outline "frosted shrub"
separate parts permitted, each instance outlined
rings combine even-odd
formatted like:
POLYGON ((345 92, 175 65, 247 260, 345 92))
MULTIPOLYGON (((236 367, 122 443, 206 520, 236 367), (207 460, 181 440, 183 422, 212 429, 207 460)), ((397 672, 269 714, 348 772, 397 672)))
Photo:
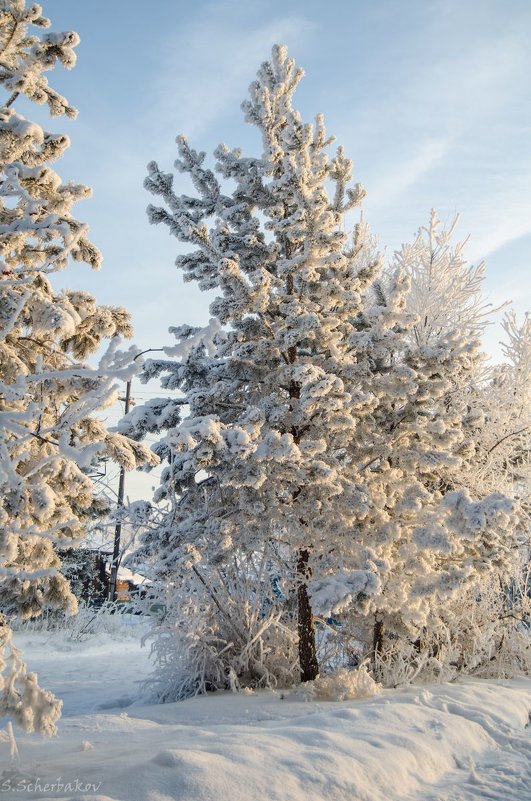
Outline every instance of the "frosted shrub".
POLYGON ((531 673, 531 599, 529 595, 529 577, 527 573, 518 580, 513 580, 510 585, 484 583, 474 588, 441 617, 437 639, 447 642, 447 652, 452 654, 452 663, 458 673, 474 675, 486 678, 508 678, 531 673))
POLYGON ((528 579, 525 574, 520 581, 513 581, 509 587, 485 582, 468 589, 457 601, 452 602, 432 616, 430 623, 415 642, 402 638, 388 639, 381 652, 375 654, 374 674, 387 688, 406 684, 450 681, 466 674, 486 678, 510 678, 531 673, 531 602, 528 579))
POLYGON ((146 683, 147 694, 161 701, 172 701, 213 690, 286 686, 295 683, 298 670, 297 642, 292 630, 283 623, 268 584, 263 582, 253 563, 246 560, 235 560, 232 564, 210 572, 206 580, 196 571, 176 593, 172 586, 168 587, 166 595, 168 603, 166 614, 154 631, 152 649, 156 664, 155 674, 146 683))
POLYGON ((61 611, 48 610, 38 617, 27 620, 15 620, 12 624, 13 630, 24 632, 54 632, 62 634, 66 639, 81 641, 100 634, 118 634, 122 635, 133 628, 130 624, 131 620, 131 608, 121 604, 107 601, 97 608, 82 601, 78 605, 78 612, 74 615, 69 615, 61 611))
POLYGON ((310 684, 311 697, 320 700, 340 701, 371 697, 381 692, 381 687, 370 675, 366 664, 362 664, 357 668, 340 668, 330 674, 320 676, 310 684))
POLYGON ((41 734, 52 735, 56 730, 56 722, 60 715, 62 702, 55 698, 52 693, 40 687, 37 682, 37 677, 35 673, 28 673, 20 650, 14 645, 11 628, 7 624, 6 617, 0 613, 0 716, 10 717, 27 732, 37 732, 41 734))
POLYGON ((123 634, 131 630, 130 622, 131 618, 130 609, 124 605, 107 601, 99 607, 95 608, 85 603, 80 604, 78 615, 65 619, 65 634, 68 639, 80 641, 100 634, 117 635, 123 636, 123 634))
POLYGON ((392 644, 388 644, 384 651, 375 654, 373 670, 374 674, 384 687, 393 688, 414 683, 426 683, 450 681, 456 677, 457 671, 451 662, 453 651, 448 652, 443 645, 439 652, 439 658, 434 658, 427 649, 419 651, 415 644, 408 641, 401 640, 392 644))

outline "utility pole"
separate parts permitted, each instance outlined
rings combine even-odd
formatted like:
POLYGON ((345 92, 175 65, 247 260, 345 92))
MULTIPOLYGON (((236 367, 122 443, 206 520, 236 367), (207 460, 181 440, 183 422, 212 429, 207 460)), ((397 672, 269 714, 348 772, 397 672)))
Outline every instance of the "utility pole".
MULTIPOLYGON (((122 523, 120 517, 118 517, 115 528, 113 552, 111 567, 109 590, 109 601, 116 601, 116 586, 119 563, 122 523)), ((119 481, 117 500, 117 511, 119 512, 123 507, 123 503, 125 491, 125 469, 122 465, 120 468, 119 481)), ((131 393, 131 386, 132 382, 130 378, 126 383, 125 406, 125 410, 124 415, 127 415, 130 409, 131 393)))
MULTIPOLYGON (((120 516, 116 523, 114 537, 114 541, 108 597, 109 601, 116 601, 116 590, 117 576, 120 560, 120 552, 122 525, 120 516)), ((120 468, 118 492, 117 497, 117 507, 118 513, 123 508, 123 504, 125 492, 125 470, 122 465, 120 468)), ((124 417, 130 411, 132 378, 126 382, 125 406, 124 417)), ((163 348, 149 348, 135 355, 133 361, 148 352, 157 351, 163 351, 163 348)))

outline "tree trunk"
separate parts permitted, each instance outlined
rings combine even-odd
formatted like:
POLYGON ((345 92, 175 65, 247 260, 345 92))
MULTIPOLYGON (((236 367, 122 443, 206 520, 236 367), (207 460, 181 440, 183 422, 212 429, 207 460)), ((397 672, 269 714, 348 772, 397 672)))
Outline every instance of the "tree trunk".
MULTIPOLYGON (((319 675, 315 637, 314 619, 308 595, 307 582, 311 572, 309 566, 309 548, 302 548, 298 551, 297 570, 298 633, 298 645, 301 682, 313 681, 319 675)), ((294 408, 293 401, 300 400, 300 386, 295 381, 291 381, 289 389, 292 412, 294 408)), ((290 346, 287 351, 287 363, 295 364, 297 357, 297 346, 290 346)), ((286 287, 288 295, 292 295, 294 291, 293 274, 288 274, 286 287)), ((292 427, 291 432, 295 444, 299 445, 301 437, 297 427, 292 427)), ((294 503, 301 492, 301 488, 297 488, 293 494, 294 503)), ((289 247, 285 247, 288 255, 289 247)), ((305 525, 301 518, 301 524, 305 525)))
POLYGON ((309 550, 301 549, 298 555, 297 569, 298 585, 297 591, 298 607, 298 644, 300 667, 300 676, 302 682, 314 680, 319 673, 316 648, 314 619, 308 595, 307 582, 309 571, 308 563, 309 559, 309 550))
POLYGON ((384 626, 382 620, 375 619, 373 631, 373 660, 374 668, 376 671, 377 663, 377 657, 382 654, 383 648, 384 626))

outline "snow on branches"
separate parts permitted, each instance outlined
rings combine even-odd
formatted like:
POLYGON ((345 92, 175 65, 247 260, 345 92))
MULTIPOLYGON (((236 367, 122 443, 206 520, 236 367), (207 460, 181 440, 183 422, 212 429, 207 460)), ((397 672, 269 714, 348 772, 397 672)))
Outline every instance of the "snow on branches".
MULTIPOLYGON (((126 309, 98 306, 93 296, 81 291, 54 291, 49 275, 65 267, 71 257, 97 269, 102 257, 87 237, 87 226, 72 216, 74 202, 91 194, 88 188, 72 183, 64 184, 48 163, 62 155, 69 143, 67 136, 49 133, 16 112, 13 106, 20 94, 37 103, 46 103, 52 115, 75 116, 75 110, 51 87, 42 73, 59 63, 70 69, 75 63, 74 48, 79 41, 76 33, 30 34, 30 29, 50 26, 36 3, 27 8, 22 0, 4 0, 0 4, 0 84, 7 94, 0 110, 0 490, 0 607, 6 614, 24 618, 38 615, 44 607, 75 613, 77 603, 61 570, 54 546, 74 546, 85 534, 86 521, 101 512, 90 473, 96 459, 105 456, 130 469, 155 458, 145 447, 120 434, 110 432, 94 415, 116 400, 119 380, 127 380, 132 374, 131 360, 136 352, 119 351, 120 336, 131 336, 132 328, 126 309), (95 368, 84 361, 108 339, 108 346, 95 368)), ((25 675, 19 657, 11 659, 13 674, 5 679, 0 710, 13 714, 27 728, 52 733, 60 705, 50 700, 47 714, 37 715, 34 706, 48 697, 30 674, 25 675)), ((2 640, 2 648, 11 647, 7 633, 2 640)))
MULTIPOLYGON (((301 679, 314 679, 318 670, 313 613, 353 616, 369 629, 411 636, 427 624, 432 608, 477 573, 506 563, 515 505, 501 494, 469 495, 466 486, 453 486, 452 477, 470 454, 466 410, 449 402, 453 389, 479 360, 477 335, 486 312, 478 295, 483 267, 465 269, 459 245, 454 251, 433 214, 427 239, 437 258, 425 258, 424 232, 399 254, 391 270, 385 273, 366 222, 358 222, 351 239, 345 231, 345 213, 361 203, 365 190, 352 182, 352 165, 341 147, 332 152, 321 114, 311 125, 293 107, 293 94, 303 74, 281 45, 274 48, 271 61, 262 64, 243 108, 247 122, 259 128, 263 144, 262 156, 250 157, 224 145, 217 147, 215 171, 206 166, 206 156, 178 137, 177 170, 189 175, 197 195, 177 195, 173 176, 150 162, 145 187, 162 202, 147 209, 151 223, 166 225, 172 235, 193 248, 175 261, 186 279, 218 294, 209 308, 219 330, 204 343, 200 331, 185 325, 173 330, 179 342, 172 358, 149 362, 147 377, 160 376, 164 387, 179 390, 190 416, 176 419, 170 400, 166 415, 158 398, 151 408, 137 409, 124 426, 167 432, 155 449, 168 462, 156 497, 170 504, 158 533, 151 531, 145 545, 165 593, 173 582, 199 602, 185 607, 212 610, 208 628, 225 627, 229 600, 220 588, 234 582, 234 568, 266 561, 268 573, 258 586, 265 608, 278 610, 282 624, 298 635, 301 679), (420 317, 421 300, 436 275, 440 291, 427 316, 420 317), (451 282, 457 287, 450 309, 441 308, 451 282)), ((210 679, 220 687, 236 663, 210 679)), ((264 663, 279 657, 264 645, 264 663)))

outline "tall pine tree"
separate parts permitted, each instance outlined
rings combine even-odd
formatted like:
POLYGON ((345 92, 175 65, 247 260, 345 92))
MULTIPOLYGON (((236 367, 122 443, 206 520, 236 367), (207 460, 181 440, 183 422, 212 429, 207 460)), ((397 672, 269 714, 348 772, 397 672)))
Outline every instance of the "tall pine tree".
MULTIPOLYGON (((217 292, 208 331, 185 326, 172 329, 178 341, 166 359, 148 362, 145 377, 162 376, 164 387, 182 391, 190 413, 182 421, 173 401, 154 400, 150 407, 136 410, 122 423, 122 431, 139 438, 147 431, 168 431, 156 449, 168 462, 157 497, 171 504, 162 526, 147 538, 142 556, 155 558, 160 585, 184 591, 180 609, 192 605, 196 614, 209 607, 228 627, 227 636, 210 642, 210 652, 225 654, 260 644, 252 666, 261 681, 260 665, 270 646, 259 623, 246 635, 230 615, 234 595, 227 578, 236 562, 267 565, 255 571, 255 589, 244 602, 249 606, 267 583, 278 588, 259 608, 258 622, 272 605, 281 608, 280 621, 297 633, 300 679, 313 680, 319 672, 313 613, 358 615, 379 625, 398 616, 405 626, 423 626, 433 592, 448 593, 495 547, 510 518, 512 505, 492 497, 477 509, 461 494, 447 496, 434 486, 436 477, 460 463, 461 424, 436 403, 449 386, 449 376, 470 358, 470 343, 449 337, 414 353, 409 348, 415 317, 407 311, 408 276, 397 269, 385 289, 381 277, 382 266, 365 223, 358 223, 351 241, 345 231, 345 214, 361 202, 364 192, 360 185, 351 186, 351 164, 340 147, 331 157, 322 117, 305 124, 291 103, 302 74, 283 48, 276 46, 271 61, 263 64, 243 106, 247 121, 262 133, 263 155, 255 159, 221 145, 216 152, 218 177, 204 165, 205 154, 196 152, 179 136, 177 170, 189 174, 197 196, 177 195, 172 176, 150 163, 146 187, 164 202, 148 209, 151 222, 167 225, 171 234, 194 249, 176 260, 186 279, 217 292), (476 527, 470 521, 475 513, 483 516, 476 527), (214 587, 209 579, 216 570, 220 579, 214 587), (489 525, 488 545, 479 543, 489 525)), ((233 683, 236 658, 220 681, 233 683)))
POLYGON ((72 215, 74 202, 91 194, 87 187, 70 182, 64 183, 48 164, 62 155, 69 144, 67 135, 50 133, 14 110, 19 96, 47 106, 52 116, 75 117, 75 109, 49 85, 43 73, 59 63, 68 68, 75 66, 74 48, 79 40, 76 33, 37 33, 50 24, 36 3, 26 8, 24 0, 3 0, 0 4, 0 83, 6 94, 0 112, 0 509, 0 711, 15 718, 26 730, 53 733, 61 704, 38 685, 34 674, 26 673, 19 651, 13 646, 8 622, 11 615, 26 618, 39 615, 44 608, 76 612, 76 600, 61 572, 56 547, 73 547, 85 534, 86 522, 101 511, 89 470, 99 455, 105 455, 130 469, 153 458, 144 447, 110 431, 93 415, 116 400, 116 380, 131 376, 131 354, 118 352, 119 335, 131 336, 130 316, 123 308, 99 307, 93 297, 83 291, 53 291, 50 275, 66 266, 70 258, 99 269, 101 255, 87 237, 87 227, 72 215), (108 338, 111 342, 95 369, 84 361, 108 338))

